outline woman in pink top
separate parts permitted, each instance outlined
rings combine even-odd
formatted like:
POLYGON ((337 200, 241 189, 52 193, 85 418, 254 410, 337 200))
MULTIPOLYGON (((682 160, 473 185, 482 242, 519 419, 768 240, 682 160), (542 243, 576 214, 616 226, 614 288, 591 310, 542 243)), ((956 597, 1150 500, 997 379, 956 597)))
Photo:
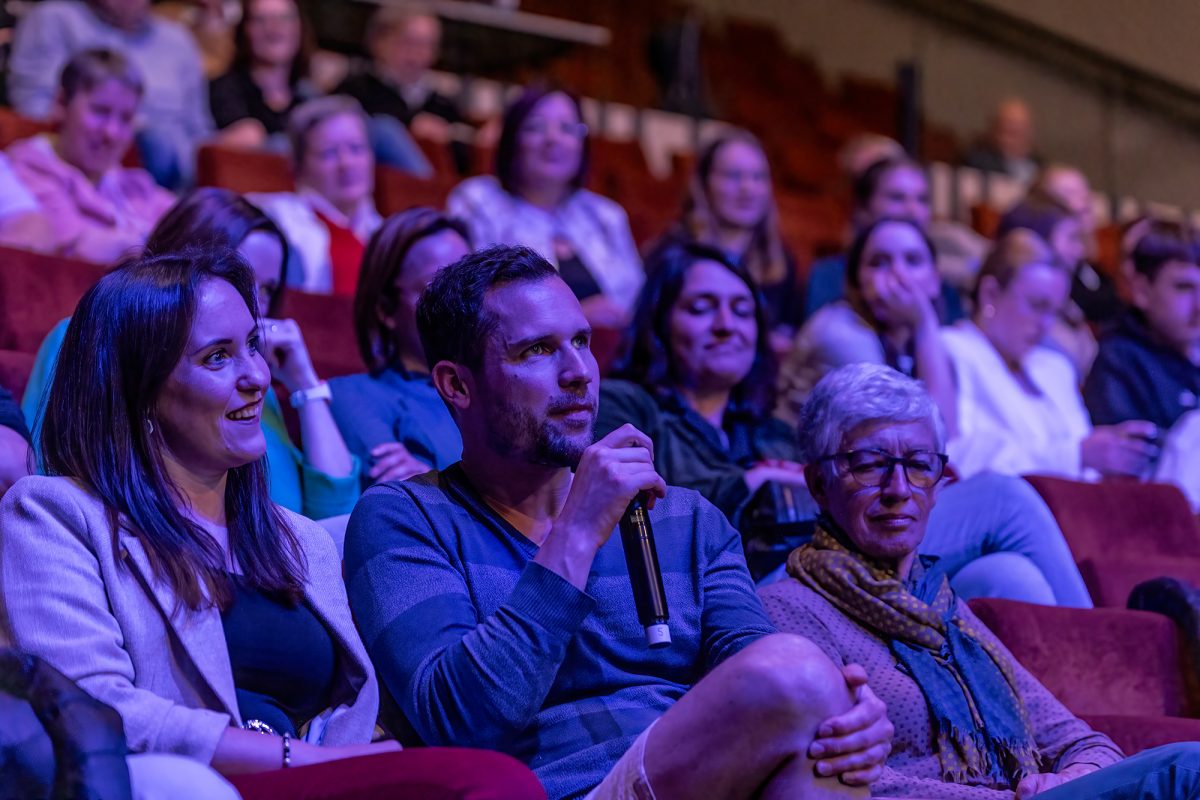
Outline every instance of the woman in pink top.
POLYGON ((53 222, 49 251, 99 263, 110 263, 143 244, 152 227, 175 200, 171 194, 157 185, 145 170, 122 168, 121 161, 132 141, 143 86, 141 76, 131 62, 114 51, 96 49, 79 52, 63 68, 57 105, 58 133, 35 136, 15 143, 7 149, 14 173, 36 199, 42 214, 53 222))

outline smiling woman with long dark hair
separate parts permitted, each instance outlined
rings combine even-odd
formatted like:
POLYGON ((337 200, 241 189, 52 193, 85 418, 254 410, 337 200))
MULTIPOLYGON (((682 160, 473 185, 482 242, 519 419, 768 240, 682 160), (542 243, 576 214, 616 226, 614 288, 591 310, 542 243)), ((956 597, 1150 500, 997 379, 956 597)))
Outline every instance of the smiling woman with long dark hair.
POLYGON ((699 490, 731 519, 736 521, 747 502, 769 480, 800 486, 803 481, 796 454, 794 430, 771 416, 774 403, 774 363, 767 338, 767 323, 761 295, 747 271, 715 248, 693 242, 665 248, 651 268, 636 311, 627 351, 616 369, 617 380, 602 383, 596 434, 601 436, 629 422, 655 441, 655 466, 669 483, 699 490))

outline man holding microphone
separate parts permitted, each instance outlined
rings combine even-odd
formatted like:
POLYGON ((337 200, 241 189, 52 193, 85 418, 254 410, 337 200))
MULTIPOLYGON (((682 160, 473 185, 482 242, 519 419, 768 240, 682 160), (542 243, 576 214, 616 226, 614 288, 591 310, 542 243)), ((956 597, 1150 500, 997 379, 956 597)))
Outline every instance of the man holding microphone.
POLYGON ((776 798, 866 797, 889 752, 892 727, 858 666, 842 671, 804 638, 775 633, 754 592, 737 534, 720 512, 695 492, 666 485, 653 467, 653 442, 629 424, 593 443, 599 372, 589 347, 590 329, 573 294, 551 265, 526 247, 492 247, 472 254, 441 271, 419 301, 418 324, 434 383, 463 434, 463 460, 445 470, 368 489, 352 516, 346 539, 345 572, 352 609, 382 682, 398 707, 388 723, 426 744, 485 747, 509 753, 531 765, 552 798, 776 798), (621 540, 613 534, 631 502, 640 495, 647 501, 669 613, 670 646, 649 648, 639 619, 621 540))

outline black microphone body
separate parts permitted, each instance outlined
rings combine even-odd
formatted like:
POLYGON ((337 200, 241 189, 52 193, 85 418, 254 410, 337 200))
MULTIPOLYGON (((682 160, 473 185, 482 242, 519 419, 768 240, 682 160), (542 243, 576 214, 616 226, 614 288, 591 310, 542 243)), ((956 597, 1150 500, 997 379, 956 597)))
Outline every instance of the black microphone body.
POLYGON ((620 519, 619 528, 630 577, 639 621, 644 627, 648 645, 653 648, 669 646, 671 639, 668 624, 669 614, 651 524, 649 520, 645 494, 639 492, 620 519))

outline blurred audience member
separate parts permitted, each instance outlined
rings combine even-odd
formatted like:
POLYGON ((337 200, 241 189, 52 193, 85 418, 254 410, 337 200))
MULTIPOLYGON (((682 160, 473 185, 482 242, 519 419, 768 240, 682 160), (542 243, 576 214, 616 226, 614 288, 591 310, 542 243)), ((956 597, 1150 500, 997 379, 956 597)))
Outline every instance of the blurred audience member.
POLYGON ((63 68, 54 115, 58 122, 56 135, 40 135, 11 144, 7 151, 14 172, 36 199, 41 215, 52 221, 49 251, 99 263, 112 263, 132 250, 139 250, 153 226, 174 202, 174 195, 158 186, 145 170, 121 167, 121 161, 132 141, 143 85, 136 67, 122 55, 109 50, 84 50, 73 56, 63 68))
POLYGON ((628 322, 645 276, 625 211, 617 203, 583 188, 588 164, 588 133, 577 98, 562 91, 531 87, 507 109, 496 156, 496 175, 467 178, 452 192, 446 205, 450 213, 467 221, 474 245, 519 244, 528 246, 556 265, 562 278, 580 300, 586 316, 594 326, 620 328, 628 322))
POLYGON ((810 638, 835 664, 861 664, 887 704, 897 734, 884 777, 873 787, 872 796, 964 800, 971 798, 1070 800, 1081 798, 1139 800, 1196 797, 1200 789, 1200 744, 1172 744, 1126 759, 1111 740, 1074 715, 1025 669, 973 613, 948 581, 943 561, 924 558, 917 549, 938 524, 932 513, 940 503, 946 463, 946 436, 936 406, 918 383, 879 366, 858 365, 832 373, 818 385, 803 412, 801 433, 809 483, 821 509, 820 526, 811 543, 795 550, 787 560, 790 578, 759 591, 765 607, 780 631, 810 638))
POLYGON ((336 91, 357 99, 371 118, 377 155, 383 162, 409 169, 405 163, 395 163, 397 156, 402 162, 412 157, 408 150, 412 142, 407 135, 398 137, 400 152, 393 156, 388 143, 403 125, 411 135, 450 147, 459 173, 466 173, 470 166, 470 154, 467 144, 453 141, 453 128, 464 121, 456 102, 432 88, 429 71, 438 59, 441 40, 441 23, 432 12, 419 6, 396 6, 382 5, 368 23, 365 44, 370 60, 343 81, 336 91))
MULTIPOLYGON (((1014 230, 1023 229, 1037 233, 1049 247, 1054 256, 1071 276, 1075 276, 1086 257, 1086 233, 1080 218, 1052 197, 1035 192, 1002 216, 996 232, 997 240, 1014 230)), ((1081 309, 1068 297, 1043 343, 1067 356, 1075 369, 1077 382, 1081 384, 1088 374, 1097 351, 1096 339, 1081 309)))
POLYGON ((183 25, 190 30, 200 50, 205 75, 210 81, 224 74, 229 68, 234 58, 235 44, 234 30, 238 3, 234 0, 161 0, 153 5, 154 13, 183 25))
POLYGON ((315 91, 307 79, 307 59, 302 47, 304 27, 300 11, 294 0, 243 0, 242 16, 236 29, 236 51, 230 69, 210 85, 210 97, 213 114, 222 143, 235 146, 257 147, 270 143, 273 149, 286 149, 285 130, 289 113, 302 102, 315 96, 315 91))
POLYGON ((681 242, 663 247, 648 265, 648 277, 636 311, 629 348, 613 374, 620 379, 602 382, 595 434, 599 439, 628 422, 653 440, 655 469, 670 484, 697 490, 748 536, 741 513, 765 483, 772 481, 806 493, 793 428, 772 416, 775 396, 775 363, 769 348, 766 305, 746 267, 713 246, 681 242))
POLYGON ((400 480, 435 469, 444 469, 461 458, 462 444, 459 431, 432 382, 429 365, 416 327, 416 301, 440 268, 455 262, 470 252, 465 224, 429 208, 414 208, 387 218, 367 246, 355 296, 355 330, 360 352, 369 372, 331 379, 332 412, 350 450, 370 467, 363 475, 364 486, 379 481, 400 480))
POLYGON ((957 389, 958 435, 950 439, 949 452, 959 472, 968 476, 987 469, 1006 474, 1048 473, 1078 478, 1100 475, 1144 476, 1155 454, 1155 425, 1143 420, 1131 420, 1112 426, 1092 427, 1083 404, 1076 373, 1066 357, 1042 344, 1069 296, 1070 271, 1037 233, 1019 228, 1001 238, 982 267, 976 293, 974 317, 943 333, 943 340, 953 362, 957 389))
MULTIPOLYGON (((851 227, 855 235, 878 220, 885 218, 912 220, 924 233, 929 228, 932 213, 929 182, 923 166, 904 155, 873 163, 853 180, 851 227)), ((844 297, 845 285, 846 259, 843 254, 818 260, 811 267, 804 296, 806 320, 823 307, 844 297)), ((964 316, 958 294, 948 286, 939 285, 938 290, 943 298, 939 310, 945 325, 964 316)))
POLYGON ((998 103, 991 116, 988 132, 980 143, 966 154, 963 162, 967 166, 985 171, 1002 173, 1022 182, 1032 181, 1038 171, 1038 161, 1034 149, 1034 130, 1032 113, 1026 102, 1016 97, 1005 99, 998 103))
POLYGON ((73 55, 88 48, 105 48, 125 55, 136 67, 145 85, 137 141, 143 164, 161 185, 174 189, 193 181, 196 148, 212 131, 207 85, 196 43, 185 27, 150 14, 150 0, 50 0, 32 5, 16 29, 8 76, 10 99, 17 111, 36 120, 51 117, 62 68, 73 55))
MULTIPOLYGON (((802 298, 795 260, 785 247, 780 236, 778 213, 773 197, 769 164, 761 145, 753 135, 744 131, 735 131, 716 138, 700 152, 681 219, 655 248, 675 247, 682 241, 692 240, 718 248, 732 261, 741 264, 763 294, 769 339, 773 350, 781 354, 788 352, 802 316, 802 298)), ((652 269, 657 254, 653 251, 647 258, 647 270, 652 269)))
POLYGON ((31 472, 33 467, 30 436, 20 409, 10 392, 0 385, 0 497, 18 480, 31 472))
MULTIPOLYGON (((358 497, 360 464, 348 451, 330 412, 328 388, 316 377, 309 352, 296 321, 280 318, 285 281, 289 266, 287 244, 277 226, 260 210, 236 194, 223 189, 203 187, 184 197, 160 222, 148 240, 145 250, 153 255, 175 253, 201 242, 236 249, 254 273, 259 311, 264 314, 261 351, 270 368, 273 381, 283 386, 298 414, 304 450, 292 444, 274 388, 267 388, 261 412, 271 498, 276 504, 316 520, 350 513, 358 497)), ((69 321, 64 319, 51 331, 40 347, 21 407, 36 434, 41 425, 40 416, 69 321)))
POLYGON ((1030 191, 1030 197, 1041 195, 1050 197, 1062 204, 1080 222, 1086 247, 1086 255, 1077 266, 1072 285, 1071 299, 1080 308, 1084 318, 1094 325, 1114 322, 1122 313, 1124 308, 1113 280, 1096 269, 1092 262, 1096 259, 1098 244, 1096 239, 1097 219, 1090 185, 1082 172, 1073 166, 1053 162, 1042 170, 1030 191))
POLYGON ((53 238, 53 231, 50 221, 42 214, 36 198, 21 182, 14 172, 6 154, 0 151, 0 246, 42 251, 46 250, 53 238))
POLYGON ((284 233, 297 259, 289 283, 310 292, 353 295, 366 243, 382 221, 374 205, 374 163, 365 116, 357 102, 347 97, 333 96, 313 99, 294 109, 287 125, 297 186, 296 192, 259 195, 250 198, 272 217, 284 233))
POLYGON ((1100 352, 1084 387, 1084 397, 1094 425, 1110 425, 1132 420, 1148 420, 1165 433, 1183 416, 1200 408, 1200 245, 1193 230, 1154 222, 1133 248, 1131 286, 1134 307, 1100 339, 1100 352))
POLYGON ((853 362, 883 363, 924 381, 953 431, 954 427, 954 387, 950 363, 941 341, 942 297, 935 252, 920 223, 910 218, 883 218, 862 228, 847 254, 845 298, 819 309, 801 328, 794 350, 781 371, 780 416, 794 421, 813 386, 829 371, 853 362))

